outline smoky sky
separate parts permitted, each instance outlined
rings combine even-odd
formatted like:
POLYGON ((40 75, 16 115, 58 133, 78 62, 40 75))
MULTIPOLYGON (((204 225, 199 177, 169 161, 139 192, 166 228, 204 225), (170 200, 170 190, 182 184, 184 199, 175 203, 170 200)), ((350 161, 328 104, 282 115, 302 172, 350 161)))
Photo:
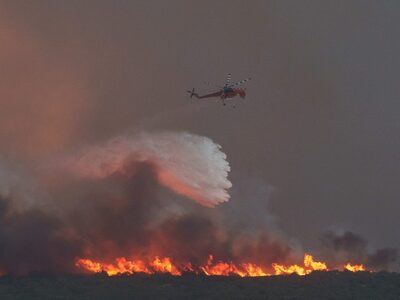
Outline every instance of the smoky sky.
MULTIPOLYGON (((400 188, 397 182, 399 175, 399 93, 400 63, 399 18, 400 4, 395 1, 249 1, 88 1, 12 1, 0 2, 0 156, 8 162, 32 170, 46 158, 103 141, 130 130, 184 130, 209 137, 221 144, 231 165, 230 178, 234 186, 252 177, 273 188, 268 205, 280 229, 286 234, 302 242, 306 248, 316 245, 321 231, 339 229, 357 231, 375 247, 400 247, 400 240, 396 230, 400 224, 398 216, 400 188), (254 79, 247 85, 247 100, 236 100, 237 108, 225 107, 214 101, 198 102, 189 100, 184 90, 195 87, 200 91, 210 89, 204 82, 217 85, 223 83, 227 73, 232 73, 232 80, 239 80, 250 76, 254 79)), ((244 207, 248 200, 233 193, 231 201, 225 205, 227 210, 244 207)), ((261 197, 256 204, 264 209, 267 199, 261 197)))

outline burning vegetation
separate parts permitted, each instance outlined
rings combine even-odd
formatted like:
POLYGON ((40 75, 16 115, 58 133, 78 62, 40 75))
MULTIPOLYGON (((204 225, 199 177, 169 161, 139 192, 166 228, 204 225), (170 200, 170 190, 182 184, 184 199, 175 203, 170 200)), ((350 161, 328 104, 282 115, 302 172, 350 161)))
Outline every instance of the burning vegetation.
MULTIPOLYGON (((242 277, 253 277, 277 275, 285 275, 296 274, 301 276, 309 274, 314 271, 326 271, 333 270, 328 268, 326 263, 314 261, 313 255, 305 254, 302 266, 296 264, 292 265, 283 265, 276 263, 272 263, 272 270, 252 263, 244 263, 236 264, 232 262, 214 261, 213 256, 210 255, 206 264, 195 267, 190 263, 180 264, 174 264, 170 258, 166 257, 162 258, 156 257, 152 260, 128 260, 123 257, 115 259, 115 263, 104 263, 95 261, 88 259, 77 259, 75 265, 79 268, 86 271, 94 273, 104 272, 111 276, 122 274, 128 274, 143 273, 148 274, 167 273, 175 276, 179 276, 187 272, 212 276, 230 276, 234 275, 242 277)), ((340 269, 353 272, 366 271, 366 267, 362 265, 352 265, 348 263, 340 269)))

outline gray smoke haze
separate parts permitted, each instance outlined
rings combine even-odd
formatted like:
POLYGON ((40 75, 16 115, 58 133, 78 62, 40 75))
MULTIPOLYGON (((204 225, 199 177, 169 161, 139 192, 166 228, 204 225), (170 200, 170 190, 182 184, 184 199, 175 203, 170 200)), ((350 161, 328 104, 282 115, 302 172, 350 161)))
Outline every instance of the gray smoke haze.
POLYGON ((328 254, 337 260, 344 261, 349 261, 353 262, 358 259, 364 260, 366 255, 367 247, 367 241, 360 236, 352 232, 347 231, 342 234, 337 234, 333 232, 328 232, 324 234, 320 237, 320 241, 321 245, 324 249, 324 253, 328 254))
POLYGON ((399 267, 399 258, 398 249, 390 248, 384 248, 374 251, 376 252, 371 254, 367 256, 366 266, 367 266, 373 269, 380 270, 391 270, 398 271, 399 267))
POLYGON ((25 274, 35 271, 53 272, 60 273, 73 271, 72 266, 67 262, 74 260, 79 253, 80 243, 74 237, 69 237, 62 222, 58 218, 49 215, 38 209, 32 208, 22 211, 15 211, 12 205, 12 199, 0 197, 0 241, 1 245, 0 258, 0 272, 7 274, 25 274))
POLYGON ((321 235, 320 240, 320 251, 322 256, 327 260, 338 264, 342 264, 347 262, 354 263, 362 263, 374 270, 398 270, 399 262, 398 250, 391 248, 382 248, 371 251, 368 246, 368 242, 364 238, 359 235, 349 231, 342 232, 344 233, 327 232, 321 235))

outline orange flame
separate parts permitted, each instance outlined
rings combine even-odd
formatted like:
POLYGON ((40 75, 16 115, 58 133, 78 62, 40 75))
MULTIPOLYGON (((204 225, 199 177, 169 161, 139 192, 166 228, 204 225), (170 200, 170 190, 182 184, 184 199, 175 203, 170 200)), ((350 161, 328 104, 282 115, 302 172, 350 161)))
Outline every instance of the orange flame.
POLYGON ((295 273, 302 276, 307 274, 311 272, 310 270, 309 272, 302 267, 297 265, 285 266, 274 263, 273 265, 272 265, 275 271, 275 275, 278 275, 291 274, 295 273))
MULTIPOLYGON (((169 257, 165 257, 161 258, 157 256, 153 259, 146 262, 142 260, 128 260, 122 257, 116 259, 114 264, 101 263, 87 259, 78 259, 75 264, 79 268, 90 272, 97 273, 104 272, 111 276, 119 274, 125 274, 144 273, 149 274, 162 273, 166 273, 177 276, 182 275, 183 272, 188 272, 201 273, 206 275, 227 276, 234 275, 242 277, 248 277, 295 274, 302 276, 309 274, 314 271, 328 271, 327 263, 315 261, 312 255, 305 254, 302 266, 296 264, 287 266, 276 263, 272 263, 273 274, 267 272, 265 268, 256 264, 247 262, 236 264, 232 262, 228 262, 220 261, 214 262, 214 257, 211 255, 209 256, 206 264, 195 268, 189 263, 181 265, 175 265, 169 257)), ((352 265, 348 263, 343 268, 352 272, 365 271, 364 265, 352 265)))
POLYGON ((304 259, 304 266, 310 268, 311 268, 312 271, 322 271, 327 270, 327 266, 326 263, 314 261, 313 256, 308 254, 305 254, 304 259))
POLYGON ((151 272, 146 266, 144 262, 140 260, 131 261, 126 259, 126 258, 116 258, 116 264, 104 264, 97 262, 95 262, 89 259, 78 259, 75 265, 80 268, 87 270, 94 273, 106 272, 110 276, 126 273, 131 274, 140 272, 150 274, 151 272))
POLYGON ((308 254, 305 254, 304 259, 304 267, 303 267, 296 265, 287 266, 276 264, 276 263, 272 265, 275 271, 276 276, 277 275, 290 274, 296 273, 295 274, 303 276, 309 274, 313 271, 327 271, 328 269, 326 263, 314 261, 313 256, 308 254))
POLYGON ((348 263, 344 266, 344 270, 345 269, 349 271, 354 272, 366 271, 365 266, 361 264, 357 265, 352 265, 349 263, 348 263))
POLYGON ((166 257, 164 258, 155 257, 153 261, 148 264, 141 260, 128 260, 122 257, 116 259, 116 264, 104 264, 87 259, 78 259, 75 265, 78 267, 94 273, 106 272, 110 276, 127 273, 127 274, 140 273, 145 273, 149 274, 158 273, 169 273, 172 275, 181 275, 181 271, 179 271, 177 267, 173 265, 170 259, 166 257))
POLYGON ((217 275, 222 276, 237 275, 241 277, 269 276, 270 274, 266 273, 261 267, 251 263, 243 263, 238 266, 234 264, 220 261, 216 263, 213 263, 213 257, 214 256, 210 255, 207 262, 207 265, 200 267, 201 271, 202 271, 207 275, 217 275))
POLYGON ((181 272, 172 264, 171 259, 166 257, 161 259, 158 257, 156 257, 152 264, 153 269, 157 272, 164 273, 169 273, 173 275, 181 275, 181 272))

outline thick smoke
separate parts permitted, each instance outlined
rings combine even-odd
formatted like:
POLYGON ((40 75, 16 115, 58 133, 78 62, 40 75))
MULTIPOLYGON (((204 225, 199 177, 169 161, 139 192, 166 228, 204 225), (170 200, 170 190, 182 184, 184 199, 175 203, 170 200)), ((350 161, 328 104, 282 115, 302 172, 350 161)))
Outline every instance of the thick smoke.
POLYGON ((107 259, 111 260, 118 256, 126 256, 132 258, 150 258, 158 255, 171 257, 177 263, 185 263, 189 261, 193 264, 204 264, 207 260, 210 253, 217 259, 239 262, 252 261, 268 266, 275 261, 286 261, 290 258, 291 250, 287 243, 266 232, 250 235, 245 231, 229 226, 222 222, 220 216, 212 210, 177 199, 169 190, 160 186, 158 180, 157 167, 147 162, 128 161, 125 168, 130 169, 129 164, 133 164, 134 172, 113 173, 107 177, 88 182, 78 195, 81 205, 78 212, 74 212, 74 223, 79 233, 85 241, 82 251, 87 256, 102 260, 107 259), (87 184, 91 185, 89 190, 87 184))
POLYGON ((378 249, 367 257, 366 265, 374 270, 389 270, 393 268, 394 269, 395 264, 398 263, 398 250, 393 248, 381 248, 383 249, 378 249))
POLYGON ((27 184, 17 172, 7 170, 2 177, 2 192, 0 200, 0 272, 22 274, 33 271, 52 272, 78 272, 73 263, 76 258, 88 257, 106 261, 121 256, 129 258, 151 259, 155 256, 170 256, 177 264, 190 262, 195 266, 205 264, 210 254, 217 260, 240 262, 249 261, 270 267, 273 262, 289 262, 292 258, 292 251, 287 242, 267 230, 250 230, 245 226, 236 224, 235 212, 218 207, 214 209, 204 208, 229 200, 227 190, 231 185, 227 178, 229 166, 219 146, 209 139, 187 133, 140 134, 133 137, 120 137, 102 146, 87 148, 75 155, 52 160, 51 167, 42 168, 38 175, 36 185, 42 189, 40 193, 30 189, 31 193, 23 192, 27 184), (32 198, 29 206, 23 198, 32 198), (184 199, 191 198, 202 205, 184 199))
POLYGON ((372 270, 386 270, 396 268, 396 264, 398 261, 398 253, 397 249, 387 248, 381 248, 371 252, 368 247, 368 243, 364 238, 359 235, 349 231, 346 231, 342 233, 337 233, 330 231, 321 235, 320 240, 322 255, 329 261, 341 264, 349 262, 354 263, 362 263, 372 270))
POLYGON ((79 253, 80 245, 73 235, 69 235, 63 220, 47 212, 44 205, 46 196, 28 178, 6 164, 0 161, 0 274, 7 273, 23 274, 33 271, 60 272, 73 271, 67 261, 73 259, 79 253))
POLYGON ((339 234, 330 231, 325 233, 321 235, 320 240, 321 245, 323 250, 326 255, 330 256, 330 260, 334 259, 336 261, 349 261, 353 262, 357 260, 364 259, 367 251, 367 241, 360 236, 354 233, 349 231, 339 234))
POLYGON ((25 274, 33 271, 56 272, 64 272, 73 271, 68 261, 72 261, 77 254, 79 254, 80 242, 73 237, 67 235, 66 228, 60 220, 37 209, 31 209, 24 211, 15 211, 11 204, 13 199, 9 199, 0 197, 0 242, 1 246, 0 257, 0 273, 25 274))
POLYGON ((90 178, 104 178, 116 173, 134 172, 136 163, 145 162, 153 165, 158 182, 179 194, 190 198, 205 206, 211 207, 229 200, 229 195, 227 191, 232 185, 227 176, 230 168, 225 155, 220 149, 221 147, 208 138, 183 132, 179 133, 165 132, 156 134, 141 134, 134 136, 122 136, 114 139, 102 146, 89 148, 73 158, 69 159, 68 166, 78 176, 90 178))

